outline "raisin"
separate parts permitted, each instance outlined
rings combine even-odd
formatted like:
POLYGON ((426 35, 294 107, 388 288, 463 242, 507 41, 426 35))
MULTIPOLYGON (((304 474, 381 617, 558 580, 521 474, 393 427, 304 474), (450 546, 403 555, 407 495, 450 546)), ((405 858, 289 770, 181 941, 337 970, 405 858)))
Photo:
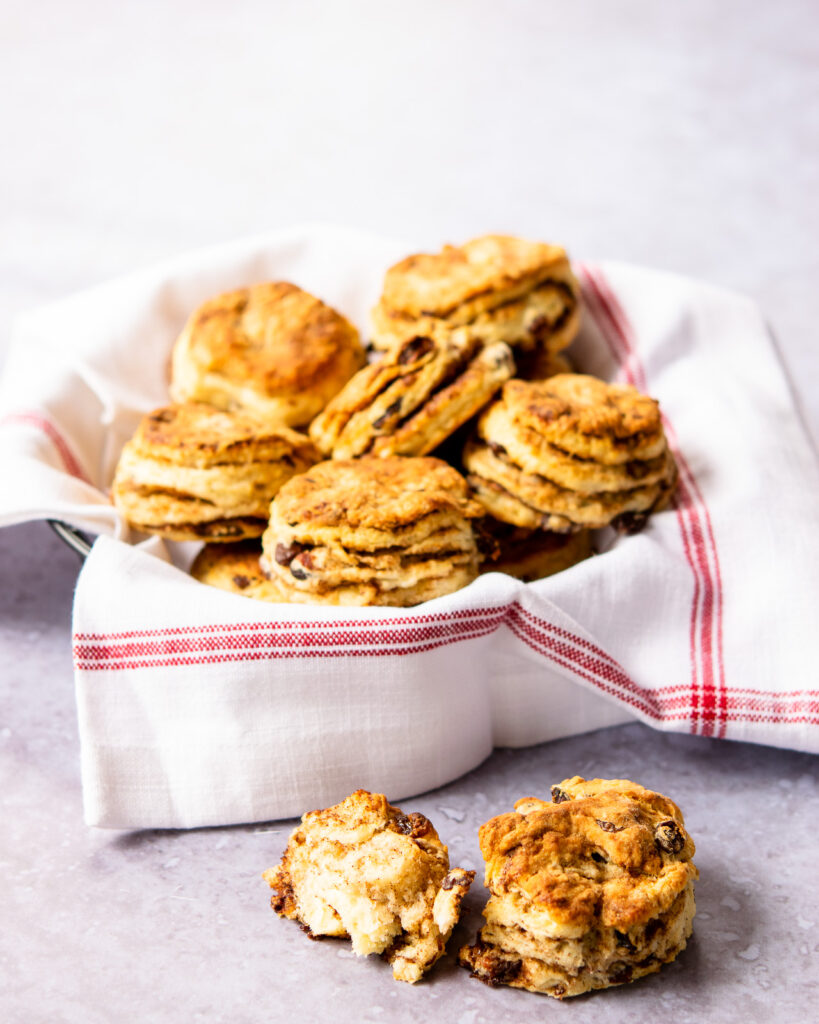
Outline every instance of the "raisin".
POLYGON ((277 563, 284 566, 288 566, 296 556, 305 550, 305 546, 293 541, 289 546, 278 542, 275 551, 275 559, 277 563))
POLYGON ((623 984, 631 981, 632 977, 632 966, 623 962, 619 962, 614 964, 609 974, 609 981, 613 984, 623 984))
POLYGON ((648 519, 648 513, 642 512, 625 512, 618 516, 613 520, 611 525, 616 529, 621 532, 631 535, 638 533, 644 529, 648 519))
POLYGON ((486 976, 482 976, 482 980, 484 980, 491 986, 497 986, 505 984, 509 984, 516 979, 520 972, 522 965, 522 960, 506 960, 493 958, 486 976))
POLYGON ((372 427, 375 429, 380 429, 386 422, 388 419, 400 412, 402 401, 401 397, 400 397, 390 405, 381 416, 372 422, 372 427))
POLYGON ((150 420, 157 423, 168 423, 173 421, 176 416, 176 411, 172 409, 162 409, 150 415, 150 420))
POLYGON ((636 947, 631 941, 628 935, 615 929, 614 933, 617 945, 625 948, 628 952, 633 953, 636 951, 636 947))
POLYGON ((294 566, 291 562, 290 568, 290 572, 293 577, 297 580, 306 580, 308 577, 308 572, 298 566, 294 566))
POLYGON ((400 813, 394 818, 392 823, 395 831, 415 839, 425 836, 432 830, 432 825, 424 815, 417 812, 414 812, 409 815, 400 813))
POLYGON ((548 320, 543 316, 538 316, 529 324, 528 329, 530 336, 537 342, 543 342, 549 336, 550 330, 550 325, 548 320))
POLYGON ((594 861, 598 863, 603 864, 607 863, 606 857, 600 853, 596 851, 591 853, 591 857, 594 861))
POLYGON ((670 854, 677 854, 682 850, 685 844, 685 836, 676 822, 672 818, 658 824, 655 829, 655 845, 661 850, 670 854))
POLYGON ((397 358, 397 364, 402 365, 418 361, 434 349, 435 345, 432 339, 424 336, 417 336, 405 342, 402 346, 397 358))
POLYGON ((449 873, 444 879, 441 885, 441 889, 448 891, 458 885, 462 884, 468 880, 470 882, 475 879, 475 870, 471 870, 457 874, 449 873), (466 874, 467 878, 462 877, 466 874))
POLYGON ((240 589, 244 589, 248 587, 251 581, 248 577, 240 574, 237 574, 232 577, 232 580, 235 586, 240 589))
POLYGON ((597 824, 603 831, 613 833, 623 831, 625 826, 617 826, 614 822, 603 820, 595 819, 597 824))
POLYGON ((560 803, 570 801, 571 797, 557 786, 552 786, 551 791, 552 803, 560 803))

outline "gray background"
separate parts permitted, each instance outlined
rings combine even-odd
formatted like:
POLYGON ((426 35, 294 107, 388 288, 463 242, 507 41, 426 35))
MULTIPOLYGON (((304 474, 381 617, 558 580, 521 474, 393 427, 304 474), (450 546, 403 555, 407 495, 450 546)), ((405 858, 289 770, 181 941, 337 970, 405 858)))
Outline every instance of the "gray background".
MULTIPOLYGON (((814 436, 819 428, 817 139, 819 135, 817 9, 813 2, 573 2, 440 3, 106 2, 32 2, 0 7, 0 224, 0 361, 17 312, 189 248, 305 221, 331 221, 413 238, 430 247, 496 229, 559 241, 580 259, 614 258, 675 270, 743 291, 757 299, 774 329, 814 436)), ((522 1021, 569 1013, 574 1021, 733 1021, 775 1013, 779 1021, 815 1020, 819 981, 819 908, 813 854, 818 809, 815 757, 652 732, 635 724, 523 751, 500 751, 470 776, 404 805, 428 813, 450 845, 453 863, 480 868, 475 832, 482 820, 569 774, 626 775, 665 791, 684 806, 702 870, 694 941, 678 962, 652 980, 564 1004, 509 990, 489 990, 446 961, 421 987, 399 986, 380 960, 355 961, 341 942, 314 943, 270 912, 260 871, 275 862, 287 838, 287 823, 188 832, 105 833, 82 825, 70 651, 70 605, 78 561, 40 523, 0 531, 0 894, 0 981, 4 1018, 12 1022, 364 1020, 522 1021)), ((477 883, 452 946, 474 935, 484 894, 477 883)))

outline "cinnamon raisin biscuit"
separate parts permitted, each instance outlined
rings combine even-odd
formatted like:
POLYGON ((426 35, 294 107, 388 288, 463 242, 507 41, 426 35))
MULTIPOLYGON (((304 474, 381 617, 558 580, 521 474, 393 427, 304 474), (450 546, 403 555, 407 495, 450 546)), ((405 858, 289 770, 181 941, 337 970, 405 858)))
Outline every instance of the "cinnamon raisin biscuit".
POLYGON ((678 807, 670 799, 627 780, 585 780, 576 776, 552 788, 552 803, 531 797, 515 803, 515 812, 498 816, 480 827, 479 840, 486 865, 485 882, 491 894, 484 911, 486 921, 474 945, 461 948, 459 959, 478 978, 490 984, 505 984, 562 998, 629 982, 657 971, 684 950, 695 914, 694 883, 699 874, 692 861, 695 850, 678 807))
POLYGON ((269 602, 285 602, 286 596, 279 587, 262 572, 260 565, 261 547, 259 541, 255 539, 229 544, 207 543, 195 558, 190 571, 192 576, 201 582, 239 595, 269 602))
POLYGON ((615 463, 607 463, 573 454, 546 440, 542 432, 517 419, 505 401, 493 402, 478 421, 477 432, 499 454, 504 453, 518 466, 526 472, 542 475, 562 487, 582 493, 595 494, 604 491, 626 491, 633 488, 662 482, 668 478, 670 467, 667 444, 654 457, 615 463))
POLYGON ((337 459, 351 458, 365 454, 388 455, 423 455, 429 453, 485 405, 502 384, 514 374, 514 362, 509 347, 502 343, 483 347, 477 339, 456 332, 440 336, 428 335, 409 338, 382 358, 359 371, 311 424, 310 434, 319 450, 337 459))
POLYGON ((436 458, 368 457, 352 460, 334 460, 321 463, 284 486, 271 505, 269 525, 263 536, 262 568, 294 602, 336 604, 408 606, 458 590, 477 576, 478 554, 470 519, 482 514, 481 506, 469 498, 466 481, 451 467, 436 458))
POLYGON ((656 458, 667 448, 659 407, 656 400, 625 384, 611 384, 585 374, 560 374, 543 381, 510 381, 500 396, 514 423, 529 427, 550 444, 570 454, 611 465, 656 458))
POLYGON ((501 572, 513 576, 525 582, 533 582, 569 568, 593 554, 590 531, 584 530, 574 533, 561 533, 539 529, 524 529, 487 517, 478 526, 478 541, 482 556, 480 573, 501 572))
POLYGON ((358 790, 337 805, 305 814, 290 838, 280 864, 262 875, 275 892, 270 903, 277 914, 298 922, 314 938, 326 936, 350 937, 355 955, 381 954, 392 966, 395 979, 415 984, 443 954, 447 940, 459 917, 461 903, 476 873, 458 868, 450 869, 448 852, 429 820, 420 813, 407 814, 388 803, 385 796, 358 790))
POLYGON ((622 526, 630 530, 667 504, 676 480, 676 467, 669 452, 665 457, 665 472, 658 482, 625 490, 590 493, 560 486, 543 475, 524 472, 501 447, 497 449, 472 438, 465 447, 462 460, 469 472, 468 481, 478 499, 492 516, 516 526, 547 529, 559 532, 570 532, 580 529, 598 529, 609 525, 622 526))
POLYGON ((261 535, 266 525, 270 501, 285 482, 314 463, 319 457, 308 437, 284 427, 267 427, 249 414, 230 414, 201 403, 185 403, 157 409, 144 417, 132 439, 125 446, 119 460, 112 488, 113 502, 133 528, 179 540, 206 539, 223 542, 261 535))
POLYGON ((205 303, 193 313, 173 349, 171 391, 174 401, 197 400, 228 410, 244 409, 259 415, 268 423, 299 427, 307 425, 365 362, 365 355, 356 328, 334 309, 289 282, 263 283, 220 295, 205 303))
POLYGON ((471 240, 460 247, 446 246, 437 254, 413 254, 387 270, 382 295, 372 314, 372 345, 387 350, 416 333, 425 333, 433 324, 443 328, 466 327, 487 343, 503 341, 516 348, 541 348, 554 353, 567 346, 576 334, 579 321, 579 289, 563 248, 508 236, 490 235, 471 240))

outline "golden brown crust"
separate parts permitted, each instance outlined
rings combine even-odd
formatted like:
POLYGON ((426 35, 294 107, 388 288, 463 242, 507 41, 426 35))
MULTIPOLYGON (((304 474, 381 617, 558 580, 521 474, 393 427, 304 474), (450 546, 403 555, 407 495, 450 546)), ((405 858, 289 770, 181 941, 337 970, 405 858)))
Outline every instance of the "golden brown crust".
POLYGON ((389 350, 413 335, 459 329, 484 345, 502 342, 521 350, 536 349, 556 353, 569 344, 579 328, 579 286, 562 248, 507 236, 479 237, 459 247, 447 246, 438 254, 417 254, 406 258, 387 272, 381 298, 372 312, 372 347, 389 350))
POLYGON ((129 519, 129 525, 138 532, 153 534, 171 540, 183 542, 194 541, 205 541, 215 544, 238 542, 249 539, 258 539, 262 536, 267 524, 265 519, 257 517, 237 517, 174 523, 141 522, 129 519))
POLYGON ((204 403, 186 402, 156 409, 143 417, 130 444, 135 455, 141 458, 159 459, 180 466, 195 468, 206 468, 228 464, 243 465, 249 462, 291 460, 310 465, 319 458, 315 448, 305 435, 283 426, 272 426, 247 413, 228 413, 204 403))
POLYGON ((449 593, 471 582, 477 576, 478 552, 469 519, 482 514, 481 506, 471 500, 465 480, 451 467, 435 458, 369 457, 353 460, 334 460, 319 464, 284 487, 272 504, 269 525, 264 535, 262 569, 285 590, 290 601, 328 604, 409 606, 449 593))
POLYGON ((575 776, 554 786, 557 803, 530 798, 516 802, 516 812, 493 818, 479 830, 479 842, 486 864, 486 885, 496 895, 518 892, 536 907, 545 911, 556 929, 576 934, 587 931, 595 922, 625 930, 642 924, 670 905, 696 875, 691 860, 696 848, 685 829, 681 812, 673 802, 628 780, 585 780, 575 776))
POLYGON ((591 495, 606 491, 620 492, 662 482, 668 479, 671 465, 667 445, 663 444, 657 456, 649 459, 633 459, 627 462, 606 463, 572 454, 545 439, 542 433, 525 423, 515 420, 509 406, 503 402, 494 402, 478 420, 477 435, 490 443, 493 451, 507 456, 523 471, 543 476, 561 487, 591 495))
POLYGON ((479 841, 486 865, 485 883, 492 893, 484 912, 487 921, 475 946, 461 950, 461 960, 483 979, 544 992, 559 998, 632 980, 673 959, 686 944, 694 912, 693 883, 699 875, 691 860, 695 851, 679 808, 670 799, 627 780, 585 780, 576 776, 552 787, 552 803, 531 797, 516 802, 515 811, 489 820, 479 830, 479 841))
POLYGON ((341 314, 301 289, 285 281, 260 284, 219 295, 203 304, 192 314, 173 351, 171 393, 177 401, 199 399, 224 408, 249 408, 271 421, 297 426, 306 425, 364 362, 364 354, 357 331, 341 314))
POLYGON ((395 979, 415 983, 440 957, 459 915, 461 902, 474 876, 474 872, 449 868, 448 852, 428 818, 418 813, 407 814, 388 803, 384 795, 358 790, 336 806, 305 814, 299 827, 293 832, 280 864, 263 875, 275 893, 270 902, 277 914, 299 922, 312 938, 327 935, 351 938, 355 955, 382 954, 392 965, 395 979))
POLYGON ((491 296, 491 305, 497 305, 511 297, 510 293, 523 294, 547 276, 564 268, 567 263, 565 251, 558 246, 528 241, 511 236, 489 235, 474 239, 458 247, 447 245, 437 254, 417 254, 409 256, 388 270, 384 282, 382 301, 389 309, 418 317, 426 315, 446 318, 456 308, 473 301, 491 296))
POLYGON ((545 440, 569 453, 610 464, 655 457, 662 451, 665 443, 658 403, 629 385, 608 383, 584 374, 559 374, 542 381, 510 380, 503 388, 499 399, 505 406, 514 421, 531 428, 545 440))
POLYGON ((457 471, 440 460, 431 457, 413 458, 391 457, 325 461, 289 481, 277 495, 276 509, 283 522, 314 526, 357 528, 361 526, 388 531, 412 524, 434 513, 443 512, 467 518, 482 515, 481 508, 469 498, 466 482, 457 471))

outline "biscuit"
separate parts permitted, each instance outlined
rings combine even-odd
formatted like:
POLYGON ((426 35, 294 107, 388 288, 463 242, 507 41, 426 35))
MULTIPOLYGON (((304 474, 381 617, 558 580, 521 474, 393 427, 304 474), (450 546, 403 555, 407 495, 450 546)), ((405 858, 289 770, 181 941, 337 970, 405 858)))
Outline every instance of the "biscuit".
POLYGON ((219 295, 205 303, 191 315, 172 352, 171 397, 176 401, 199 400, 227 410, 248 410, 269 423, 295 427, 306 426, 366 361, 357 329, 335 310, 293 284, 277 282, 260 284, 219 295))
POLYGON ((114 504, 133 528, 178 540, 232 541, 261 534, 266 526, 270 501, 288 479, 312 465, 320 457, 307 437, 285 427, 267 427, 248 414, 230 414, 201 403, 186 403, 157 409, 144 417, 132 439, 125 445, 120 457, 111 489, 114 504))
POLYGON ((477 530, 479 547, 482 553, 480 573, 499 572, 518 578, 524 582, 533 582, 569 568, 593 554, 590 531, 584 530, 573 533, 560 533, 539 529, 533 530, 516 527, 488 517, 481 521, 477 530))
POLYGON ((458 868, 450 869, 448 853, 428 819, 419 813, 405 814, 382 795, 359 790, 331 808, 306 813, 291 836, 280 864, 262 875, 275 892, 270 903, 277 914, 298 922, 312 938, 327 936, 350 937, 355 955, 381 954, 392 966, 395 979, 415 984, 444 953, 445 945, 459 917, 461 903, 476 873, 458 868))
POLYGON ((386 455, 425 455, 434 449, 483 407, 514 372, 514 362, 509 347, 501 343, 484 347, 476 339, 464 337, 455 332, 439 336, 430 335, 412 337, 357 373, 310 426, 310 437, 323 453, 339 460, 367 454, 386 455))
POLYGON ((478 421, 477 434, 490 444, 497 454, 505 454, 524 471, 542 475, 562 487, 584 493, 593 494, 603 491, 622 491, 663 481, 669 476, 668 449, 665 443, 657 455, 648 459, 633 459, 627 462, 606 463, 572 454, 546 440, 542 431, 515 420, 506 403, 494 403, 478 421))
POLYGON ((270 580, 262 571, 259 563, 261 548, 258 539, 228 544, 206 543, 195 559, 190 570, 192 576, 201 582, 239 595, 269 602, 286 602, 286 596, 274 581, 270 580))
POLYGON ((485 882, 491 894, 483 913, 486 921, 474 945, 462 947, 458 959, 478 978, 490 984, 505 984, 562 998, 629 982, 657 971, 685 949, 695 911, 693 885, 699 874, 692 861, 695 850, 678 807, 671 800, 627 780, 585 780, 576 776, 552 788, 552 803, 529 797, 516 803, 514 812, 495 817, 480 828, 479 842, 486 865, 485 882))
POLYGON ((459 247, 445 246, 440 253, 411 255, 386 271, 381 298, 372 313, 372 346, 387 350, 415 333, 423 333, 435 327, 466 327, 486 344, 502 341, 514 347, 547 349, 554 353, 567 346, 575 336, 579 322, 579 289, 563 248, 508 236, 490 235, 474 239, 459 247))
POLYGON ((289 601, 310 603, 409 606, 460 589, 478 576, 478 552, 470 519, 482 514, 481 506, 469 498, 466 482, 454 469, 438 459, 389 456, 323 462, 293 479, 281 489, 270 509, 270 523, 263 537, 262 569, 287 593, 289 601))
POLYGON ((611 524, 632 533, 651 514, 664 508, 670 499, 676 477, 676 467, 669 452, 665 457, 663 478, 658 482, 625 490, 590 493, 562 487, 542 475, 524 472, 501 450, 495 450, 485 443, 472 439, 467 443, 463 455, 464 466, 469 470, 468 481, 478 499, 494 517, 517 526, 567 532, 579 529, 599 529, 611 524))
POLYGON ((666 444, 658 403, 629 385, 608 383, 585 374, 561 374, 539 382, 512 381, 503 389, 502 398, 514 422, 530 427, 547 442, 573 455, 611 465, 655 458, 665 450, 666 444))
POLYGON ((548 529, 560 532, 601 528, 611 524, 632 533, 643 526, 650 514, 666 506, 676 485, 677 469, 665 437, 657 401, 626 385, 610 384, 582 374, 559 374, 541 381, 509 380, 478 419, 474 436, 467 443, 462 456, 474 492, 492 516, 519 527, 548 529))

